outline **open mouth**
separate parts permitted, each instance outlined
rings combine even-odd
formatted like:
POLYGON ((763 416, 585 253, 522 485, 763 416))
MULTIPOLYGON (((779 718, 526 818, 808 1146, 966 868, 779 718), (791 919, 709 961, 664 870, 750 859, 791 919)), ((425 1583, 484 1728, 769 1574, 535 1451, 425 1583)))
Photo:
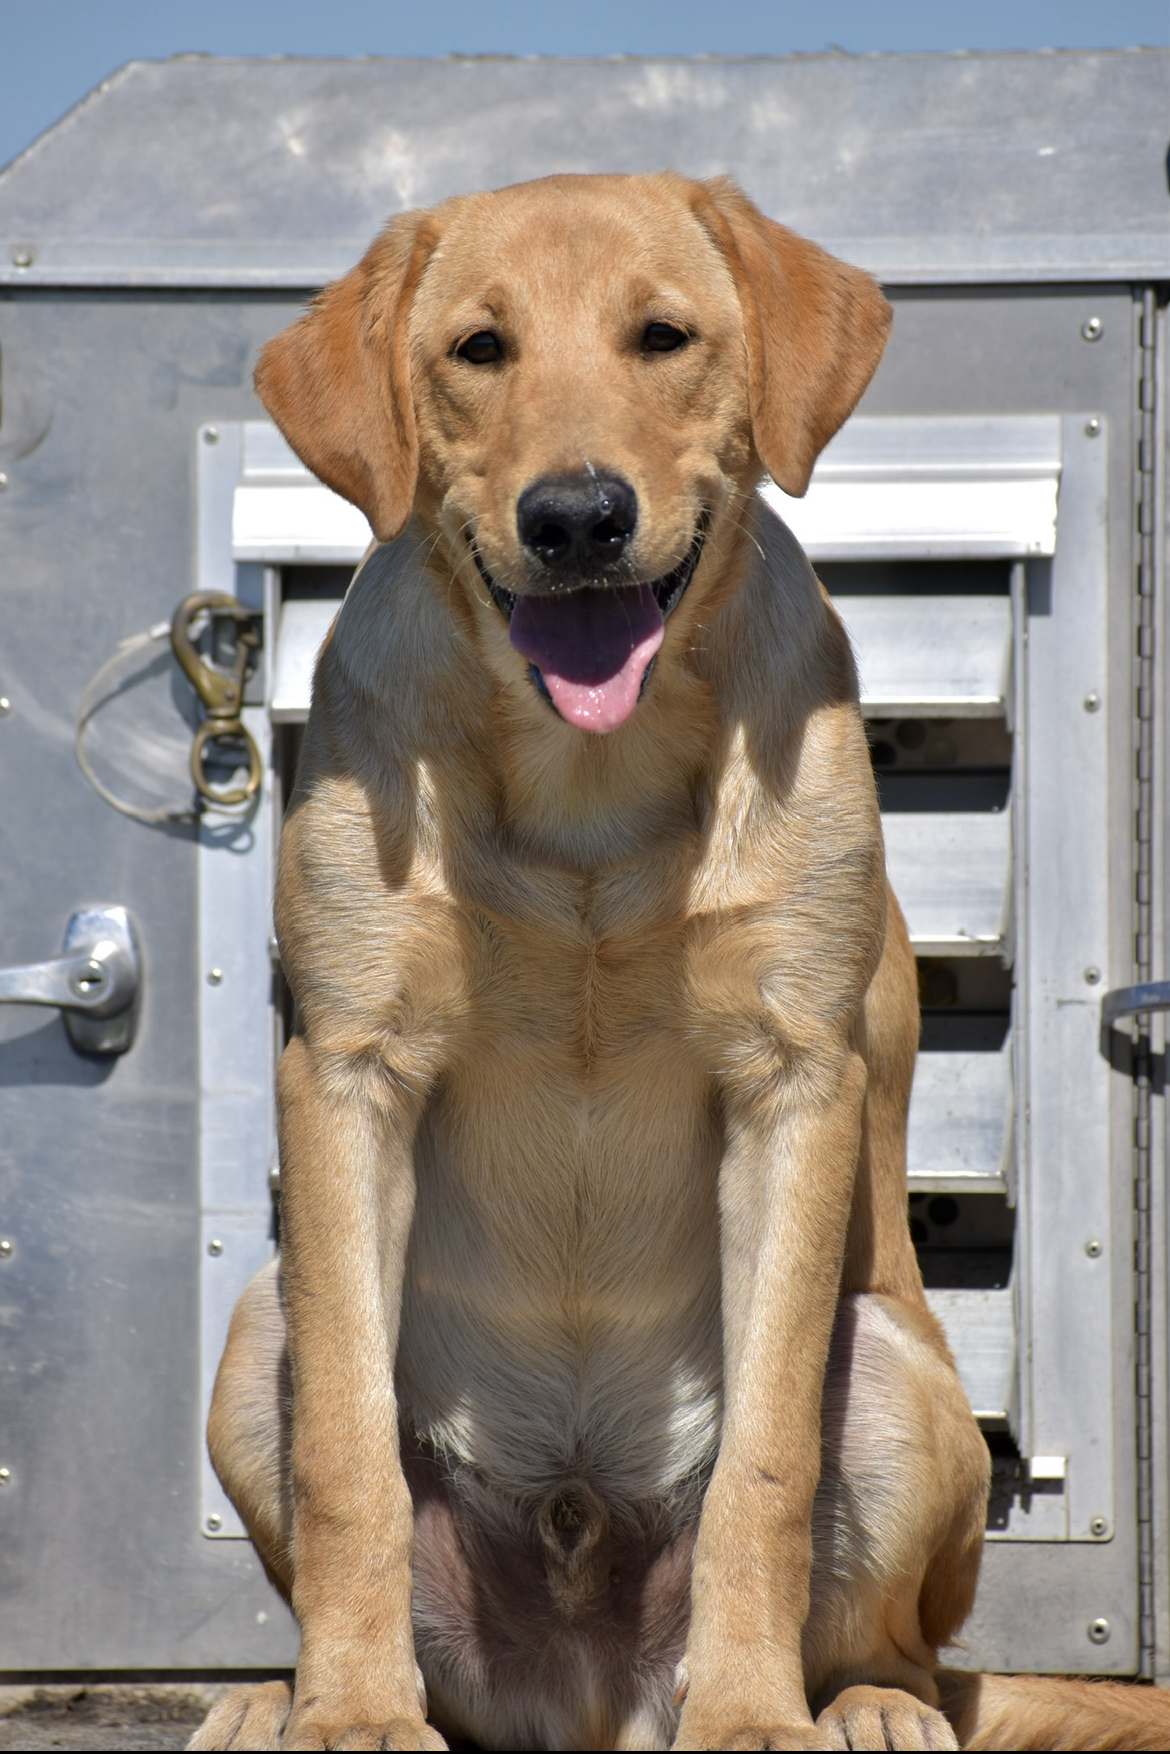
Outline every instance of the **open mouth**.
POLYGON ((657 581, 625 586, 586 586, 534 595, 513 593, 495 583, 473 543, 474 560, 492 599, 509 624, 512 646, 528 659, 534 685, 563 720, 581 729, 604 734, 626 721, 646 690, 664 634, 665 620, 677 606, 695 574, 710 520, 704 511, 687 554, 679 565, 657 581))

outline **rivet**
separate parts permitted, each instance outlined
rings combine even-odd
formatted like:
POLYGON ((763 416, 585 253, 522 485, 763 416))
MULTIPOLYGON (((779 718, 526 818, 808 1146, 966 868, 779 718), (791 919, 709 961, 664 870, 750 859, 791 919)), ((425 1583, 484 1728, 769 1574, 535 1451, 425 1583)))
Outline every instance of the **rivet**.
POLYGON ((255 1618, 258 1625, 264 1625, 268 1623, 269 1617, 268 1613, 263 1610, 259 1610, 256 1614, 255 1618))
POLYGON ((1087 1241, 1084 1246, 1084 1251, 1089 1258, 1096 1259, 1102 1254, 1102 1244, 1099 1240, 1094 1238, 1087 1241))
POLYGON ((11 1470, 7 1467, 0 1467, 0 1486, 8 1486, 11 1482, 11 1470))
POLYGON ((26 268, 32 265, 34 258, 34 250, 28 245, 17 245, 12 248, 11 255, 12 262, 19 268, 26 268))
POLYGON ((1091 1534, 1099 1538, 1107 1534, 1109 1525, 1107 1519, 1102 1516, 1094 1516, 1090 1521, 1089 1526, 1091 1534))
POLYGON ((1087 1630, 1088 1636, 1091 1642, 1101 1645, 1109 1641, 1111 1633, 1111 1627, 1109 1621, 1103 1617, 1098 1617, 1089 1623, 1087 1630))
POLYGON ((224 977, 222 969, 218 967, 214 967, 207 971, 206 979, 208 984, 215 986, 222 984, 224 977))
POLYGON ((1084 340, 1091 342, 1097 341, 1103 333, 1103 323, 1099 316, 1092 316, 1082 324, 1080 332, 1084 340))
POLYGON ((1089 692, 1084 698, 1083 705, 1085 711, 1089 713, 1094 713, 1099 710, 1101 703, 1101 698, 1098 692, 1094 690, 1089 692))
POLYGON ((1089 965, 1084 969, 1083 976, 1086 983, 1090 985, 1098 984, 1101 978, 1101 970, 1095 965, 1089 965))
POLYGON ((212 1239, 208 1244, 207 1252, 210 1256, 217 1257, 222 1255, 224 1251, 224 1245, 221 1239, 212 1239))
POLYGON ((6 1237, 0 1240, 0 1259, 10 1259, 14 1252, 14 1245, 12 1241, 6 1237))
POLYGON ((203 429, 203 439, 206 444, 213 445, 219 441, 220 434, 218 428, 214 426, 208 426, 203 429))
POLYGON ((0 717, 8 716, 11 711, 11 700, 6 696, 0 695, 0 717))
POLYGON ((9 478, 6 472, 0 471, 0 491, 2 491, 8 487, 9 483, 9 478))
POLYGON ((214 1532, 218 1531, 222 1526, 222 1517, 217 1513, 212 1513, 206 1517, 206 1526, 209 1531, 214 1532))
POLYGON ((1093 417, 1086 422, 1084 429, 1086 436, 1093 438, 1098 437, 1102 430, 1102 424, 1099 418, 1093 417))

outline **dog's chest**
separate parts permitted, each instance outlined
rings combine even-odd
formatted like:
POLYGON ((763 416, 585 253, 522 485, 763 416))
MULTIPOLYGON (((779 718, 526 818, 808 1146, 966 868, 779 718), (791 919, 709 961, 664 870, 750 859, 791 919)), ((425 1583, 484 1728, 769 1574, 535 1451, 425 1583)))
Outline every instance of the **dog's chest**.
POLYGON ((590 1462, 623 1496, 648 1497, 702 1463, 714 1431, 720 1352, 716 1185, 723 1134, 712 1079, 688 1031, 686 928, 660 918, 625 932, 599 929, 600 908, 585 906, 559 926, 481 925, 478 961, 457 1051, 421 1122, 416 1148, 417 1188, 398 1373, 417 1426, 515 1490, 590 1462))

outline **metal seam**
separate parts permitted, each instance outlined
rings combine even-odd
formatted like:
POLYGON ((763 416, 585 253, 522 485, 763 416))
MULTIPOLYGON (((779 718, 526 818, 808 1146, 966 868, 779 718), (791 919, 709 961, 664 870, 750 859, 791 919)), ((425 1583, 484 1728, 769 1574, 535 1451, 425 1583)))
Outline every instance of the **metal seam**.
MULTIPOLYGON (((1135 498, 1137 622, 1135 645, 1136 788, 1135 835, 1137 854, 1134 894, 1135 962, 1138 982, 1152 979, 1151 938, 1152 916, 1149 881, 1153 795, 1154 586, 1153 541, 1155 502, 1155 385, 1156 306, 1153 288, 1142 291, 1137 326, 1139 353, 1135 498)), ((1151 1075, 1149 1014, 1140 1014, 1135 1021, 1134 1092, 1134 1293, 1139 1672, 1143 1679, 1153 1679, 1155 1655, 1153 1485, 1151 1379, 1150 1197, 1151 1193, 1150 1114, 1151 1075)))

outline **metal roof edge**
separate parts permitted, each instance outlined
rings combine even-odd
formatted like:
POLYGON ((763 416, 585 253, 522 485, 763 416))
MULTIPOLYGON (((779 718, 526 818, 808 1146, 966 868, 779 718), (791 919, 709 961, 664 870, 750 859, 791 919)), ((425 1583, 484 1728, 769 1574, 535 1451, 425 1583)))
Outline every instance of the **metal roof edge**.
MULTIPOLYGON (((42 244, 32 240, 0 240, 0 287, 239 288, 313 290, 344 274, 367 250, 369 237, 328 242, 201 240, 100 240, 42 244)), ((1092 237, 1052 235, 1045 237, 975 239, 959 237, 818 238, 831 254, 862 267, 885 285, 1068 282, 1170 282, 1170 235, 1144 234, 1092 237)))
POLYGON ((120 65, 81 97, 36 136, 13 157, 0 165, 0 186, 11 175, 40 154, 45 147, 59 138, 61 134, 77 124, 83 113, 93 109, 105 99, 113 87, 123 82, 142 62, 131 60, 120 65))

